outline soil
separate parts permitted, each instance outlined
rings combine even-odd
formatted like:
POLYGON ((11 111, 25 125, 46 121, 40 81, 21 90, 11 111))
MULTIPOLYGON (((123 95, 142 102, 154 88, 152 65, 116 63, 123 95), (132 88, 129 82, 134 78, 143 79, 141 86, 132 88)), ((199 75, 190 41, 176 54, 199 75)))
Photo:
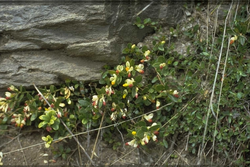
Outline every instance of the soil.
MULTIPOLYGON (((49 149, 45 147, 42 137, 47 135, 45 131, 29 128, 25 128, 21 130, 11 126, 6 133, 0 136, 1 145, 0 146, 0 150, 3 154, 2 161, 3 165, 27 165, 31 166, 44 165, 53 166, 51 165, 62 166, 77 166, 90 164, 87 157, 81 149, 77 145, 74 139, 65 139, 52 145, 49 149), (62 157, 56 158, 52 150, 57 150, 61 144, 64 148, 69 147, 71 148, 71 152, 67 156, 65 160, 62 157)), ((111 147, 113 146, 102 140, 99 140, 95 151, 96 154, 93 158, 93 163, 107 166, 112 165, 157 165, 155 164, 161 165, 166 164, 171 165, 175 164, 184 165, 192 164, 196 161, 196 157, 188 154, 185 150, 185 138, 180 137, 183 139, 175 143, 173 148, 167 149, 159 144, 150 143, 145 147, 134 148, 130 146, 125 146, 125 142, 126 142, 132 139, 124 139, 125 141, 115 150, 111 147), (178 147, 176 150, 175 148, 178 143, 178 147)), ((78 138, 90 157, 95 142, 96 134, 94 131, 88 143, 87 135, 79 135, 78 138)), ((117 141, 122 139, 117 131, 117 141)))

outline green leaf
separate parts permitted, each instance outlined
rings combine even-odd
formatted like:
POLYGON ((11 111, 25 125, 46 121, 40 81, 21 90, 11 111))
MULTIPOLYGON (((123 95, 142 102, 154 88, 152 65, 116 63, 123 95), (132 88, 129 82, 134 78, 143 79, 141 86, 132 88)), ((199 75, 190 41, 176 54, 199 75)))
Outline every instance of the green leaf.
POLYGON ((177 66, 179 62, 177 61, 176 61, 172 64, 175 66, 177 66))
POLYGON ((38 128, 41 128, 45 126, 46 124, 47 126, 47 122, 43 121, 44 122, 40 122, 38 126, 38 128))
POLYGON ((38 118, 41 120, 45 120, 43 121, 49 122, 50 120, 50 116, 46 115, 42 115, 38 118))
POLYGON ((137 17, 136 19, 136 23, 141 23, 141 21, 140 17, 137 17))
POLYGON ((90 102, 86 100, 78 100, 78 102, 81 106, 85 107, 91 104, 90 103, 90 102))
POLYGON ((27 98, 30 100, 34 99, 33 98, 28 92, 27 94, 27 98))
POLYGON ((209 53, 205 52, 203 52, 199 54, 206 56, 209 56, 209 53))
POLYGON ((146 24, 152 21, 151 20, 150 18, 146 18, 145 20, 144 18, 144 24, 146 24))
POLYGON ((133 87, 132 90, 132 97, 135 97, 136 91, 136 87, 133 87))
POLYGON ((141 128, 141 130, 137 131, 136 136, 141 139, 144 137, 144 132, 141 128))
POLYGON ((54 124, 50 126, 54 129, 52 130, 58 130, 59 129, 60 121, 58 118, 57 120, 55 120, 54 124))
POLYGON ((164 51, 164 49, 163 45, 159 45, 158 48, 160 51, 164 51))
POLYGON ((242 46, 243 45, 245 44, 245 38, 243 36, 239 36, 239 40, 242 46))
POLYGON ((149 128, 151 129, 148 129, 152 132, 153 132, 160 128, 160 125, 156 125, 149 128))
POLYGON ((174 96, 170 95, 167 96, 174 102, 177 102, 177 100, 174 96))
POLYGON ((23 92, 18 99, 18 102, 21 102, 23 100, 24 94, 23 92))
POLYGON ((165 63, 166 61, 164 57, 163 56, 159 56, 157 59, 157 62, 160 63, 165 63))
POLYGON ((104 79, 100 79, 99 82, 99 84, 103 84, 101 85, 106 84, 106 81, 104 79))
POLYGON ((157 76, 153 78, 151 82, 154 83, 157 81, 158 81, 158 80, 157 76))
POLYGON ((84 125, 88 123, 88 120, 84 118, 82 120, 82 124, 84 124, 84 125))
POLYGON ((139 28, 142 29, 145 27, 143 24, 138 24, 139 28))
POLYGON ((148 90, 149 93, 153 93, 154 92, 154 88, 153 90, 152 88, 148 90))
POLYGON ((146 122, 144 121, 140 121, 136 123, 135 126, 138 127, 142 127, 146 126, 146 122))
POLYGON ((140 83, 142 80, 142 76, 140 75, 136 77, 135 80, 136 83, 140 83))
POLYGON ((50 85, 50 92, 53 93, 54 91, 54 85, 50 85))
POLYGON ((157 92, 164 90, 165 88, 163 85, 159 84, 160 85, 156 85, 155 89, 157 90, 155 91, 159 91, 157 92))
POLYGON ((163 143, 165 148, 167 149, 168 147, 168 143, 164 138, 163 143))
POLYGON ((167 61, 167 65, 168 63, 169 65, 172 64, 172 63, 174 59, 174 57, 170 57, 167 61))
POLYGON ((33 121, 36 119, 38 114, 37 115, 37 111, 35 112, 31 115, 31 116, 30 120, 33 121))

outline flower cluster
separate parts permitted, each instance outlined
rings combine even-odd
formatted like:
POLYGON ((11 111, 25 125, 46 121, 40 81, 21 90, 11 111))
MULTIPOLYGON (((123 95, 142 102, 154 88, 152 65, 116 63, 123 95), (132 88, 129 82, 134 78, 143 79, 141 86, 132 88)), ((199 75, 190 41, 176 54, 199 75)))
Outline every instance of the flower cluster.
MULTIPOLYGON (((133 136, 135 138, 130 141, 125 144, 133 147, 139 147, 139 145, 145 145, 149 143, 150 139, 151 139, 156 142, 158 141, 157 136, 159 134, 158 130, 159 132, 159 125, 156 124, 158 123, 153 123, 152 125, 147 127, 147 131, 144 131, 142 138, 136 135, 139 134, 135 131, 132 131, 131 133, 133 136), (152 132, 152 126, 155 129, 156 127, 156 130, 153 130, 152 132)), ((153 119, 153 114, 148 114, 150 115, 145 115, 144 117, 147 121, 151 122, 153 121, 148 121, 153 119)), ((142 129, 137 130, 139 131, 142 129)))
POLYGON ((18 127, 22 128, 26 123, 26 118, 22 118, 22 114, 13 114, 11 121, 12 124, 15 124, 16 127, 18 127))

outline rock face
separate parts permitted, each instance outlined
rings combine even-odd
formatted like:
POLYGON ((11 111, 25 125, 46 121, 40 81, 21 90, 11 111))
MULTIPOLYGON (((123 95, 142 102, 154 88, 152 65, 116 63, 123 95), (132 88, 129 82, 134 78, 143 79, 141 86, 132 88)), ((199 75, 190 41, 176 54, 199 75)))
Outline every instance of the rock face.
MULTIPOLYGON (((33 2, 28 3, 10 4, 5 4, 0 6, 0 91, 12 84, 18 86, 22 85, 29 87, 34 83, 39 86, 59 83, 66 79, 73 79, 86 81, 97 80, 100 78, 102 68, 104 64, 114 65, 119 62, 122 49, 129 43, 139 43, 148 34, 154 31, 150 28, 139 29, 133 24, 134 16, 151 2, 124 2, 114 1, 116 2, 90 3, 69 3, 65 4, 61 3, 47 3, 40 4, 33 2)), ((152 4, 139 15, 143 18, 160 19, 164 23, 171 23, 171 25, 175 25, 179 19, 182 15, 182 11, 170 5, 159 3, 152 4)))

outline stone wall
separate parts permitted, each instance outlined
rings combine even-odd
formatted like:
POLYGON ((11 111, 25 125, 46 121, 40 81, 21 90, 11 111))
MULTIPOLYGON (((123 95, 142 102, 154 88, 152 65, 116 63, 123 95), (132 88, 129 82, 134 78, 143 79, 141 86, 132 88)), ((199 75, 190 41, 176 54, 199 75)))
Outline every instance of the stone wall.
MULTIPOLYGON (((53 1, 55 3, 8 3, 0 5, 0 92, 3 91, 10 85, 31 87, 32 83, 41 86, 60 83, 66 79, 71 79, 87 81, 99 80, 102 68, 105 64, 114 65, 119 62, 122 49, 129 43, 137 43, 143 40, 146 35, 153 33, 153 29, 147 28, 140 30, 133 24, 136 14, 151 2, 120 1, 97 3, 98 2, 68 3, 66 4, 53 1)), ((143 18, 149 18, 157 20, 164 24, 176 25, 183 13, 179 4, 174 4, 155 2, 139 15, 143 18)))

